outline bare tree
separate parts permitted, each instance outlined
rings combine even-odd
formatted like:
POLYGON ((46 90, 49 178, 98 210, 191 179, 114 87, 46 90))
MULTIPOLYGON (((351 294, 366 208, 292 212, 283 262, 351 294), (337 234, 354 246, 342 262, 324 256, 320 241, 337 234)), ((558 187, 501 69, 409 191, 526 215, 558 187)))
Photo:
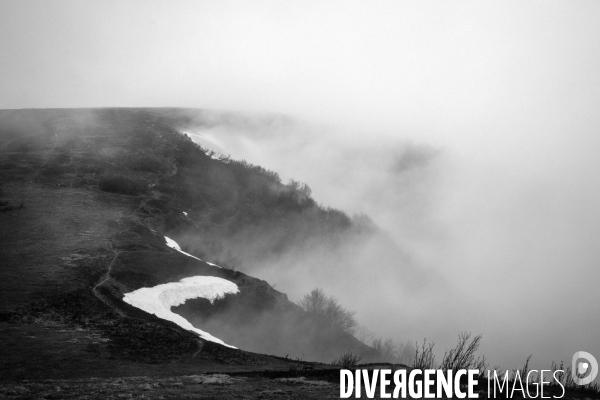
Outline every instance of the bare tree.
POLYGON ((384 339, 374 339, 372 345, 372 347, 377 351, 378 355, 380 361, 387 362, 395 362, 397 357, 396 347, 391 339, 382 340, 384 339))
POLYGON ((408 365, 411 363, 415 350, 413 343, 408 340, 403 344, 399 342, 397 345, 396 354, 396 362, 408 365))
POLYGON ((358 325, 356 330, 355 337, 360 341, 364 343, 369 343, 374 339, 375 335, 372 331, 370 331, 367 327, 362 325, 358 325))
POLYGON ((305 295, 299 303, 300 307, 313 316, 323 321, 326 321, 331 324, 340 328, 346 332, 352 334, 356 332, 357 323, 354 317, 354 312, 349 311, 341 306, 335 298, 330 296, 326 296, 324 292, 318 288, 313 290, 309 294, 305 295))
POLYGON ((310 293, 305 295, 299 303, 299 306, 303 308, 307 312, 315 316, 320 316, 324 311, 327 301, 327 297, 321 289, 317 288, 318 289, 313 289, 310 293))

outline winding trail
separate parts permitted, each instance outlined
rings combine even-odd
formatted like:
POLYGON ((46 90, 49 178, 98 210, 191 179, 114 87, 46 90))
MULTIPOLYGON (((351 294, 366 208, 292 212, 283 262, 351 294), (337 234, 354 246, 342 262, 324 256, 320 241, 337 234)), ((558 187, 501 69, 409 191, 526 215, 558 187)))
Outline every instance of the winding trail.
POLYGON ((125 313, 117 307, 112 304, 103 297, 98 290, 98 287, 106 282, 111 279, 110 276, 113 266, 117 260, 120 254, 121 253, 117 250, 115 248, 114 242, 112 241, 112 237, 117 234, 127 231, 128 230, 123 230, 111 236, 108 240, 111 246, 114 256, 109 265, 103 279, 97 284, 96 284, 92 290, 95 296, 106 305, 111 309, 117 312, 121 316, 126 317, 125 313))
MULTIPOLYGON (((98 290, 99 287, 111 279, 112 268, 116 262, 121 252, 117 250, 115 244, 112 239, 115 236, 128 231, 129 227, 112 235, 107 239, 109 243, 114 256, 111 261, 103 278, 93 287, 92 291, 95 296, 96 297, 111 309, 115 310, 120 316, 127 317, 124 312, 104 298, 98 290)), ((159 179, 171 177, 177 173, 177 167, 175 163, 172 164, 173 170, 168 173, 158 177, 153 183, 149 185, 151 189, 151 195, 144 197, 137 208, 130 213, 129 218, 136 216, 136 213, 146 205, 150 200, 158 199, 158 195, 154 187, 159 179)))
MULTIPOLYGON (((196 333, 199 337, 197 340, 198 348, 191 357, 195 358, 201 352, 204 346, 204 341, 211 341, 231 348, 235 348, 210 334, 195 327, 187 320, 181 316, 171 311, 171 307, 183 304, 187 299, 196 298, 205 298, 211 302, 229 293, 235 293, 239 291, 235 283, 221 278, 209 276, 193 276, 174 282, 163 284, 148 288, 141 288, 125 294, 122 300, 126 303, 164 320, 169 321, 188 331, 196 333)), ((127 228, 113 234, 107 239, 114 255, 100 281, 93 287, 92 291, 97 298, 108 307, 122 317, 128 317, 125 312, 98 290, 110 281, 113 267, 117 262, 121 252, 113 239, 118 235, 128 232, 131 228, 127 228)), ((175 175, 178 169, 173 163, 173 169, 168 173, 158 177, 153 183, 149 185, 150 193, 143 197, 137 207, 125 218, 143 223, 146 218, 158 218, 147 211, 142 212, 149 201, 159 199, 159 192, 154 188, 159 179, 163 179, 175 175)), ((175 241, 165 237, 167 246, 190 257, 203 261, 196 257, 183 251, 175 241)), ((220 267, 211 263, 206 263, 213 266, 220 267)))

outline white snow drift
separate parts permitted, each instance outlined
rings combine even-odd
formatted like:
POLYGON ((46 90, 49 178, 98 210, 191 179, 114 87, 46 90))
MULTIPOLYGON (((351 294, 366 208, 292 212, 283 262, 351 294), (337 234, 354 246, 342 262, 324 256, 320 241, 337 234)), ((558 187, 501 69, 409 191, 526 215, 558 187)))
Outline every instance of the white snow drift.
POLYGON ((202 261, 209 265, 221 268, 220 266, 200 259, 186 252, 182 251, 180 247, 177 242, 165 236, 166 244, 170 247, 180 252, 181 253, 193 258, 198 259, 196 260, 202 261))
POLYGON ((172 312, 171 307, 177 306, 183 304, 187 299, 202 298, 208 299, 212 304, 215 299, 221 298, 226 294, 234 294, 239 292, 237 285, 230 281, 221 278, 209 276, 196 276, 185 278, 178 282, 163 284, 148 288, 142 288, 126 294, 123 300, 127 303, 142 310, 155 315, 160 318, 173 322, 183 328, 198 333, 203 339, 234 348, 208 333, 194 327, 191 323, 181 316, 172 312))
POLYGON ((167 246, 168 246, 178 251, 183 254, 196 259, 202 261, 201 259, 181 250, 181 249, 177 242, 165 236, 164 238, 165 238, 167 246))

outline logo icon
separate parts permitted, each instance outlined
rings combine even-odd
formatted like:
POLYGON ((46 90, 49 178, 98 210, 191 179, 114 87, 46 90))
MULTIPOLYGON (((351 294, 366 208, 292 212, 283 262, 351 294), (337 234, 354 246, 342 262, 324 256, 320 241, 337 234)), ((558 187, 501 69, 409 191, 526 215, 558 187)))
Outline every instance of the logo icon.
POLYGON ((598 363, 594 356, 587 352, 583 351, 578 351, 573 355, 572 362, 572 377, 575 384, 580 385, 588 385, 595 379, 598 373, 598 363))

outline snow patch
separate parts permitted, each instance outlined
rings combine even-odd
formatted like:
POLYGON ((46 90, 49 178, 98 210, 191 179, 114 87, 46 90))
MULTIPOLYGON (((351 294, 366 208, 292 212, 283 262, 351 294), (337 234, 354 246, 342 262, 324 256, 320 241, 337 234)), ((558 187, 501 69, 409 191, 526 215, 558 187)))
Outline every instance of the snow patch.
POLYGON ((168 246, 176 250, 181 253, 198 260, 200 261, 204 261, 186 252, 182 251, 178 243, 171 239, 165 236, 164 238, 165 238, 167 246, 168 246))
POLYGON ((165 236, 164 238, 165 238, 167 246, 168 246, 180 252, 181 253, 198 260, 201 261, 205 262, 206 264, 220 268, 223 268, 213 263, 207 262, 181 250, 181 249, 177 242, 165 236))
POLYGON ((162 319, 170 321, 185 329, 198 333, 201 338, 233 348, 235 347, 227 344, 206 332, 194 327, 191 323, 181 316, 171 311, 171 308, 185 303, 187 299, 202 298, 209 300, 211 304, 217 299, 224 297, 227 294, 235 294, 239 292, 237 285, 232 282, 221 278, 209 276, 196 276, 185 278, 178 282, 163 284, 148 288, 142 288, 125 294, 123 300, 127 303, 146 312, 153 314, 162 319))
POLYGON ((165 236, 164 238, 165 238, 167 246, 168 246, 176 250, 181 252, 181 249, 177 242, 165 236))

